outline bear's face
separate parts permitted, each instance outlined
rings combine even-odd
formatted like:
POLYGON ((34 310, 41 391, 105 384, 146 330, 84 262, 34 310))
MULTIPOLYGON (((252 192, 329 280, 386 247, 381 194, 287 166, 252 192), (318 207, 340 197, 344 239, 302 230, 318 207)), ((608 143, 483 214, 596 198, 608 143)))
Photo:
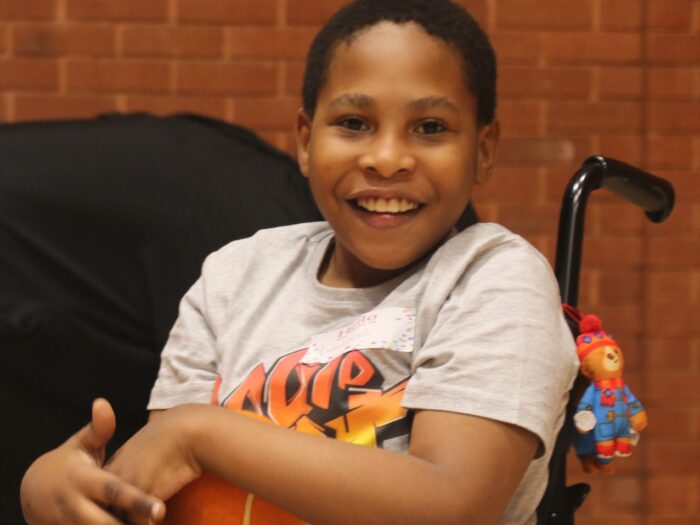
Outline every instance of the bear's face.
POLYGON ((617 378, 622 376, 624 361, 622 353, 619 348, 612 346, 601 346, 593 350, 586 356, 581 364, 581 372, 588 378, 595 381, 600 380, 617 378))

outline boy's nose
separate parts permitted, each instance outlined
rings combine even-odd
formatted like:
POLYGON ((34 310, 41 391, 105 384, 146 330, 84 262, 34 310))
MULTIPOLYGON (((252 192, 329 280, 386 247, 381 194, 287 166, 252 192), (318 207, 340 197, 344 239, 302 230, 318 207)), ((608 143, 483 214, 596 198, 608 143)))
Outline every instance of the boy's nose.
POLYGON ((358 160, 361 169, 366 172, 386 178, 389 178, 401 174, 407 174, 413 172, 416 166, 416 159, 409 149, 405 147, 400 140, 393 137, 378 137, 369 150, 364 153, 358 160))

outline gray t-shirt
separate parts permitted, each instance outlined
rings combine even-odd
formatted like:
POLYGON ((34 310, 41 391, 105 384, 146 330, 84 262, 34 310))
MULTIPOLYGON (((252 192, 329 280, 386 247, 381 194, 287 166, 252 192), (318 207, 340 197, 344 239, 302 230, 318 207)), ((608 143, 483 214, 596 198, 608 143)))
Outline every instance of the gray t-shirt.
POLYGON ((451 237, 430 256, 388 282, 366 289, 329 288, 317 280, 318 269, 333 238, 332 228, 321 222, 264 230, 249 238, 231 243, 207 258, 201 276, 181 301, 179 317, 162 354, 161 366, 148 409, 166 409, 182 403, 216 403, 231 409, 253 412, 281 426, 360 444, 407 451, 412 409, 452 411, 489 418, 523 427, 539 437, 542 451, 532 462, 500 523, 530 524, 547 482, 547 463, 564 416, 565 403, 578 366, 573 340, 561 312, 557 283, 545 258, 522 238, 495 224, 479 224, 451 237))

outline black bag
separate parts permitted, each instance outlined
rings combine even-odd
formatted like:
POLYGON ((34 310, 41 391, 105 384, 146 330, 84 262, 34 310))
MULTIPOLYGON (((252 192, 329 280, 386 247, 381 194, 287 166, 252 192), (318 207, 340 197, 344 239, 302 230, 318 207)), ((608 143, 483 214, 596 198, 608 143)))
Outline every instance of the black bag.
POLYGON ((97 120, 0 126, 0 399, 4 400, 1 450, 0 524, 22 523, 18 498, 19 482, 24 471, 38 455, 58 445, 89 420, 91 400, 99 395, 111 400, 118 416, 118 434, 111 445, 113 450, 145 423, 147 399, 159 365, 159 354, 177 314, 179 300, 198 276, 204 256, 234 239, 251 236, 257 229, 322 219, 295 162, 241 128, 189 115, 160 119, 144 115, 104 117, 97 120))

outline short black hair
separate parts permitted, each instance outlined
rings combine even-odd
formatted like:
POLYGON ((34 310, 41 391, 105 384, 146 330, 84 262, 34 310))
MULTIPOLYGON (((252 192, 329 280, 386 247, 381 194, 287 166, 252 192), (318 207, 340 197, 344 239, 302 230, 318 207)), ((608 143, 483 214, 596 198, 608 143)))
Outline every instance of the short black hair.
POLYGON ((384 21, 402 24, 413 22, 419 25, 430 35, 440 39, 454 47, 461 57, 467 86, 477 100, 477 120, 480 125, 493 122, 496 106, 496 57, 488 37, 470 14, 450 0, 355 0, 342 8, 321 28, 309 49, 303 83, 302 94, 304 111, 313 119, 319 94, 326 81, 333 53, 340 44, 350 42, 356 33, 384 21))

